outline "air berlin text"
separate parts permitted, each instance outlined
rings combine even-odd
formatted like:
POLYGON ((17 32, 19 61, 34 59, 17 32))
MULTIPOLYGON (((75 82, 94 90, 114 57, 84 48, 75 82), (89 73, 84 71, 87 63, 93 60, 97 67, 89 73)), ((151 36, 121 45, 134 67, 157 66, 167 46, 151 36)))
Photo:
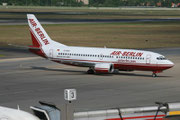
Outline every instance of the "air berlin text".
POLYGON ((29 19, 30 22, 33 27, 35 27, 35 30, 41 39, 44 43, 46 45, 50 44, 49 43, 45 36, 41 30, 40 28, 36 28, 37 25, 35 21, 33 20, 35 19, 29 19))
POLYGON ((111 55, 115 55, 120 56, 120 55, 124 56, 133 57, 140 57, 144 54, 140 52, 131 52, 123 51, 125 52, 119 51, 115 51, 111 53, 111 55))

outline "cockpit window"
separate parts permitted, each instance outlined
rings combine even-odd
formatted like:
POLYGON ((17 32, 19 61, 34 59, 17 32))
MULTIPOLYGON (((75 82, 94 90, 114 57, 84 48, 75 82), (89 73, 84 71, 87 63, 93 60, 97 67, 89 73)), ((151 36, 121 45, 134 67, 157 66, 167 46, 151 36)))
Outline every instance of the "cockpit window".
POLYGON ((160 56, 156 58, 158 59, 156 60, 167 60, 164 56, 160 56))

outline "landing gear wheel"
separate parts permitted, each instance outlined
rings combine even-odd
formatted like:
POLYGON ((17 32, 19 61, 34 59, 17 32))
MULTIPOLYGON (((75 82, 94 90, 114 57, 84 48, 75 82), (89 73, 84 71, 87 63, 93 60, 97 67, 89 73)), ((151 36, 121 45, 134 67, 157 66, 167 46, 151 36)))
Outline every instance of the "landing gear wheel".
POLYGON ((152 73, 152 77, 157 77, 157 74, 156 73, 152 73))
POLYGON ((92 69, 90 69, 86 72, 89 74, 94 74, 94 70, 92 69))

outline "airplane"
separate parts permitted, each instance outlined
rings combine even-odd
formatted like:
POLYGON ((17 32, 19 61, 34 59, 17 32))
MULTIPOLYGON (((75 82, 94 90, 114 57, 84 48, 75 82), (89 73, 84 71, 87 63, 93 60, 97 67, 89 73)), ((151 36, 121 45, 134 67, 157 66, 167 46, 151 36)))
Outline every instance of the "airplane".
POLYGON ((30 32, 32 40, 32 46, 29 46, 29 50, 33 53, 50 60, 59 63, 69 65, 85 67, 89 67, 87 73, 92 74, 97 73, 99 74, 112 73, 116 70, 121 71, 132 71, 136 70, 145 71, 152 71, 152 77, 157 77, 157 73, 159 73, 174 66, 174 63, 167 59, 163 55, 153 52, 141 50, 127 49, 118 49, 108 48, 86 47, 82 47, 68 46, 61 43, 59 43, 51 39, 41 25, 37 19, 33 14, 27 14, 28 23, 30 28, 30 32))
POLYGON ((0 106, 0 120, 40 120, 40 119, 33 115, 24 111, 18 109, 14 109, 0 106))

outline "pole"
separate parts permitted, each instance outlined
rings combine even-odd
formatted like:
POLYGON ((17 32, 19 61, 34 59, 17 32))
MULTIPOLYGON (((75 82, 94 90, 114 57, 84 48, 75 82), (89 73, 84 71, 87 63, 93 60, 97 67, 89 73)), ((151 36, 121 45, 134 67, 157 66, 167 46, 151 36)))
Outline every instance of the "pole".
POLYGON ((167 115, 168 110, 169 112, 169 107, 167 103, 157 102, 154 103, 158 105, 158 110, 156 112, 156 116, 155 114, 154 120, 156 120, 157 116, 159 111, 164 112, 165 115, 167 115), (160 109, 163 107, 167 107, 166 108, 164 111, 160 109))
POLYGON ((156 112, 156 116, 155 114, 154 120, 156 120, 156 118, 161 107, 162 106, 158 106, 158 110, 156 112))
POLYGON ((72 102, 68 102, 67 104, 66 102, 66 120, 73 120, 74 116, 74 111, 73 107, 72 102))
POLYGON ((66 115, 66 120, 73 120, 74 118, 74 114, 73 101, 77 99, 76 89, 65 89, 64 92, 64 98, 66 101, 66 106, 65 104, 66 109, 65 107, 66 111, 65 109, 66 113, 65 112, 66 115))
POLYGON ((120 119, 123 120, 123 119, 120 109, 118 109, 119 113, 120 119))

